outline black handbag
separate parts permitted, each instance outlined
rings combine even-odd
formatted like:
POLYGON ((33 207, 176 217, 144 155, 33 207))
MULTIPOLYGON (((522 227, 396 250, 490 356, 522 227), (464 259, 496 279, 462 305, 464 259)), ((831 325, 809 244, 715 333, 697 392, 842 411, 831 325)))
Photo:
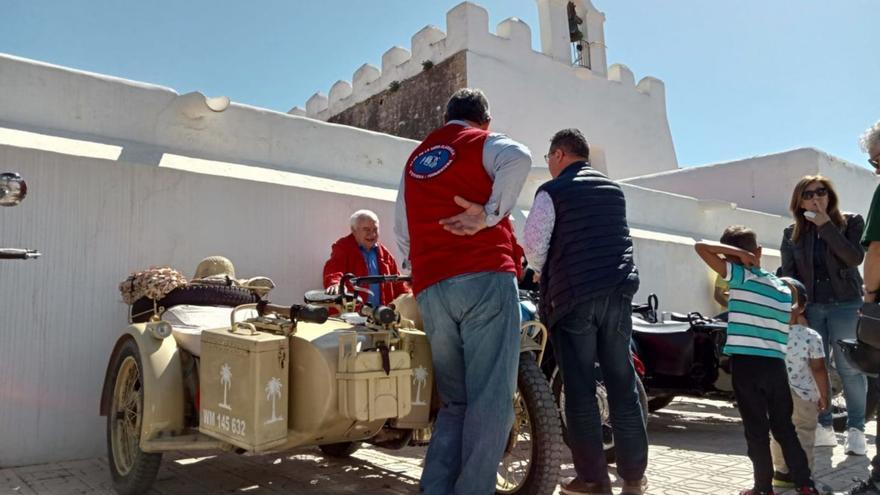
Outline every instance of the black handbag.
POLYGON ((866 303, 861 306, 859 321, 857 331, 857 341, 863 343, 880 350, 880 304, 876 303, 866 303))

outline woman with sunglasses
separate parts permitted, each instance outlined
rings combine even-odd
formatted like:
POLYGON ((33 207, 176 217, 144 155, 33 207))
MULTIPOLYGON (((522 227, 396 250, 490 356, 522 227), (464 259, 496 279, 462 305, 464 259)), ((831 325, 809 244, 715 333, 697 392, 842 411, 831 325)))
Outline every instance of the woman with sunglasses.
MULTIPOLYGON (((864 250, 860 242, 864 227, 864 220, 860 215, 840 212, 837 192, 830 180, 820 175, 805 177, 798 182, 791 197, 790 207, 795 223, 785 229, 781 247, 782 275, 795 278, 806 286, 810 303, 805 311, 809 326, 821 334, 827 360, 830 346, 833 350, 834 362, 842 380, 848 416, 847 423, 846 453, 852 455, 865 455, 865 441, 864 432, 867 379, 847 362, 837 344, 837 340, 855 338, 859 311, 862 299, 862 279, 858 269, 864 258, 864 250)), ((816 431, 815 446, 835 446, 837 442, 832 426, 832 413, 828 410, 819 414, 819 427, 816 431)))

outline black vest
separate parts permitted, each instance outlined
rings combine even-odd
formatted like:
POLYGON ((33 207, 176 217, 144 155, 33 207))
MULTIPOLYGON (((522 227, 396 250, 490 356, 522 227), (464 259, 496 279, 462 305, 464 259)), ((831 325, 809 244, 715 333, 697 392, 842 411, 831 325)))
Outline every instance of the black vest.
POLYGON ((582 301, 616 292, 632 295, 638 290, 639 278, 633 258, 633 246, 626 218, 626 201, 620 186, 589 166, 588 162, 577 162, 568 166, 558 177, 543 184, 538 190, 548 193, 553 200, 555 221, 549 249, 541 280, 541 315, 544 322, 550 327, 582 301))

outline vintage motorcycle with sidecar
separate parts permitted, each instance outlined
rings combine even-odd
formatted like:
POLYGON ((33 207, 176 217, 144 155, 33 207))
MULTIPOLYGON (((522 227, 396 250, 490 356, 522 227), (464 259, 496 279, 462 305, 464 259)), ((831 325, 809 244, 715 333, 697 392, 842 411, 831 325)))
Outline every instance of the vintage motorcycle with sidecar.
MULTIPOLYGON (((349 456, 364 442, 389 449, 428 444, 439 403, 433 382, 431 351, 413 297, 404 295, 388 306, 373 307, 359 303, 358 292, 369 292, 361 286, 406 280, 398 276, 346 277, 356 290, 330 296, 321 291, 308 291, 303 305, 280 306, 267 302, 265 290, 259 297, 245 287, 180 286, 158 300, 138 300, 131 306, 131 322, 114 346, 107 370, 99 409, 106 418, 109 468, 118 494, 146 493, 156 477, 163 452, 195 450, 231 451, 242 454, 264 454, 317 445, 328 456, 349 456), (197 309, 183 316, 174 309, 184 306, 197 309), (341 313, 328 318, 331 307, 341 313)), ((548 336, 540 327, 522 327, 517 391, 512 399, 516 415, 497 474, 497 493, 551 495, 558 482, 561 460, 561 430, 553 396, 539 365, 548 336)))

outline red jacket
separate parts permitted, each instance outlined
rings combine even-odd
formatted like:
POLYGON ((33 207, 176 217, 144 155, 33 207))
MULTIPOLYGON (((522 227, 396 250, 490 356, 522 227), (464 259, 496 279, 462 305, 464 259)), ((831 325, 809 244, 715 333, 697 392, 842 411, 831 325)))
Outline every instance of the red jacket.
MULTIPOLYGON (((367 266, 362 252, 353 234, 351 234, 337 240, 332 247, 330 257, 323 267, 323 280, 325 288, 338 283, 345 273, 352 273, 356 276, 364 276, 369 275, 367 266)), ((382 244, 378 242, 378 262, 380 274, 385 275, 393 275, 399 273, 396 262, 391 254, 382 244)), ((402 282, 381 284, 381 304, 388 304, 401 294, 410 292, 408 286, 402 282)), ((350 292, 353 288, 349 283, 347 288, 350 292)))

